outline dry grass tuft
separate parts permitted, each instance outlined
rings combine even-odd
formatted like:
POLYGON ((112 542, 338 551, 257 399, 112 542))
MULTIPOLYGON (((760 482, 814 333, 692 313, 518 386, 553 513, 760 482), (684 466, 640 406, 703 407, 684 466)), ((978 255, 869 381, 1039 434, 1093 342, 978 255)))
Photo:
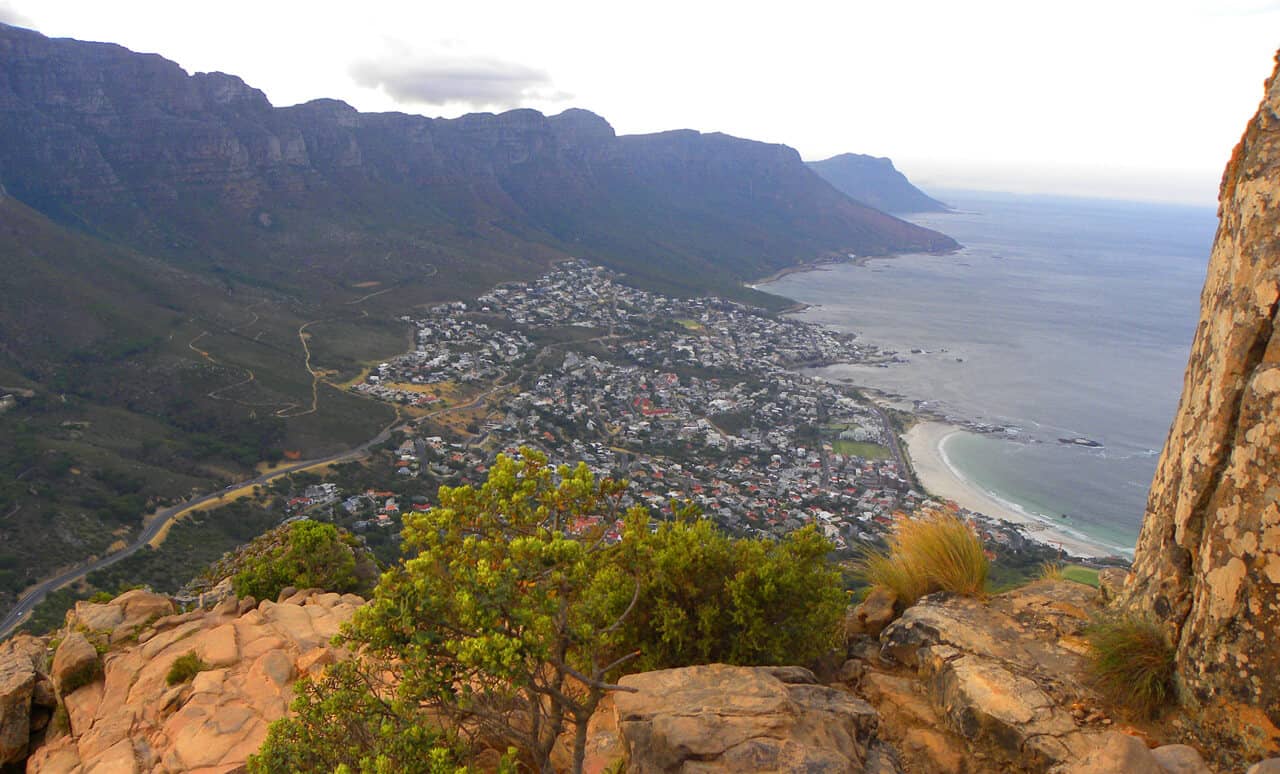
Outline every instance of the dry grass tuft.
POLYGON ((1038 578, 1041 580, 1065 580, 1063 565, 1058 562, 1047 561, 1041 564, 1038 578))
POLYGON ((1091 651, 1091 670, 1099 687, 1112 701, 1146 717, 1155 717, 1174 697, 1174 652, 1160 626, 1153 621, 1128 614, 1095 621, 1086 631, 1091 651))
POLYGON ((888 553, 869 552, 858 563, 857 572, 870 584, 887 588, 895 594, 901 603, 909 605, 928 593, 943 591, 975 596, 983 594, 988 579, 989 563, 979 537, 967 523, 950 514, 933 513, 921 518, 900 521, 890 539, 888 553))

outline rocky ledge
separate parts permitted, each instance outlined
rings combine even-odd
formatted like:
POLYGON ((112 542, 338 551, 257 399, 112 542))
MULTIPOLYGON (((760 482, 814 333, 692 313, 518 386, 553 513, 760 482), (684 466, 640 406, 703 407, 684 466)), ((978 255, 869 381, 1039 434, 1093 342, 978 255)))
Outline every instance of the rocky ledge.
POLYGON ((0 762, 19 762, 28 754, 26 772, 227 772, 240 769, 265 739, 270 722, 286 714, 292 695, 291 686, 298 676, 316 671, 342 655, 328 643, 363 600, 357 596, 309 591, 293 592, 278 602, 227 597, 210 609, 177 614, 169 598, 144 591, 131 591, 106 604, 77 603, 59 640, 20 636, 4 644, 0 659, 0 762), (171 685, 168 678, 175 661, 188 653, 199 657, 200 671, 171 685))
MULTIPOLYGON (((585 771, 737 773, 795 771, 889 774, 990 774, 1012 772, 1067 774, 1212 774, 1177 722, 1135 725, 1122 722, 1091 689, 1085 674, 1083 629, 1102 608, 1102 595, 1090 587, 1064 581, 1042 581, 983 600, 938 594, 925 598, 896 618, 892 598, 876 592, 849 616, 848 658, 820 668, 705 665, 628 675, 602 703, 590 722, 585 771)), ((79 603, 56 639, 20 636, 0 644, 0 764, 26 761, 26 772, 238 772, 266 738, 269 723, 287 713, 293 681, 349 655, 329 642, 364 600, 357 596, 287 589, 276 602, 226 597, 211 608, 178 614, 167 597, 134 590, 106 604, 79 603), (200 660, 197 672, 168 679, 175 661, 191 653, 200 660)), ((558 772, 571 769, 568 736, 555 754, 558 772)))
MULTIPOLYGON (((1100 774, 1135 771, 1202 774, 1212 772, 1196 749, 1169 741, 1182 741, 1175 726, 1127 725, 1112 715, 1105 702, 1090 688, 1086 672, 1084 627, 1102 608, 1101 592, 1079 583, 1045 580, 984 600, 940 594, 923 598, 875 636, 861 634, 850 644, 853 657, 842 667, 840 678, 879 711, 881 736, 898 750, 904 771, 973 774, 992 772, 1054 772, 1058 774, 1100 774)), ((866 607, 883 611, 884 601, 871 598, 866 607)), ((857 623, 868 618, 860 609, 850 617, 857 623)))

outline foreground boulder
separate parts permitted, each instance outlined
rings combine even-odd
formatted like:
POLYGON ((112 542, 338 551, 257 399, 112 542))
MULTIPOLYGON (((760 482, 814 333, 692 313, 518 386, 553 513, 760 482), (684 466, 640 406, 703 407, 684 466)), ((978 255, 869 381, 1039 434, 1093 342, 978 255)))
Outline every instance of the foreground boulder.
POLYGON ((36 669, 29 658, 22 654, 11 652, 0 656, 0 765, 21 761, 26 755, 30 734, 30 721, 32 698, 37 679, 36 669))
POLYGON ((124 642, 134 637, 144 628, 156 620, 174 613, 176 609, 168 596, 141 589, 137 589, 126 592, 106 603, 95 603, 87 601, 78 601, 73 609, 67 613, 65 628, 70 631, 83 633, 92 641, 104 646, 124 642))
POLYGON ((1099 712, 1079 710, 1098 703, 1085 684, 1082 630, 1100 604, 1097 590, 1068 581, 1041 581, 986 601, 943 594, 930 596, 908 609, 882 632, 878 657, 885 663, 907 668, 917 681, 917 691, 906 678, 869 674, 863 677, 864 691, 877 700, 883 714, 898 722, 894 741, 908 750, 918 746, 928 754, 931 770, 1043 771, 1085 757, 1097 744, 1096 734, 1112 721, 1099 712), (976 768, 954 761, 958 754, 946 735, 963 740, 964 758, 979 750, 991 763, 976 768))
POLYGON ((43 673, 47 659, 47 639, 20 634, 0 643, 0 766, 22 760, 28 751, 32 735, 40 732, 47 723, 55 702, 52 686, 43 673))
MULTIPOLYGON (((286 714, 296 677, 334 660, 329 641, 364 601, 356 596, 314 592, 298 595, 282 605, 267 600, 251 608, 237 601, 179 615, 155 616, 173 608, 141 594, 120 604, 77 607, 73 620, 88 629, 90 622, 109 623, 111 633, 130 626, 129 641, 108 650, 103 658, 102 679, 77 684, 58 670, 69 729, 33 751, 27 762, 27 772, 141 772, 230 771, 239 769, 264 741, 270 722, 286 714), (195 654, 205 669, 170 686, 169 673, 176 659, 190 653, 195 654)), ((88 662, 88 653, 77 643, 62 661, 61 666, 88 662)), ((59 656, 78 635, 72 633, 64 640, 59 656)))
POLYGON ((870 705, 849 693, 820 685, 809 671, 792 667, 782 669, 738 667, 717 664, 635 674, 623 678, 620 683, 626 690, 613 694, 616 723, 628 760, 627 771, 639 774, 666 772, 772 772, 780 771, 863 772, 877 727, 877 715, 870 705))
POLYGON ((91 682, 101 674, 101 663, 96 648, 80 632, 71 632, 63 640, 56 650, 52 663, 51 676, 54 684, 60 694, 66 695, 91 682))

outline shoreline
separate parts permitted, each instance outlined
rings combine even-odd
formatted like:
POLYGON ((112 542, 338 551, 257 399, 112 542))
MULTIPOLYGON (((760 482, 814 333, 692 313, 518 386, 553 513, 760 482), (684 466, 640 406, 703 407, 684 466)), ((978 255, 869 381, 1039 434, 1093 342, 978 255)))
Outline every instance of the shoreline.
POLYGON ((770 284, 792 274, 823 270, 829 266, 845 263, 851 263, 858 264, 862 257, 831 257, 818 259, 785 267, 759 279, 743 283, 746 287, 759 290, 761 286, 770 284))
POLYGON ((1039 518, 1013 504, 999 498, 959 473, 949 461, 942 447, 947 438, 964 430, 958 426, 926 419, 913 425, 904 437, 910 462, 921 485, 934 497, 953 501, 961 507, 999 520, 1024 526, 1030 539, 1060 548, 1069 554, 1084 558, 1127 557, 1115 547, 1063 529, 1045 519, 1039 518))

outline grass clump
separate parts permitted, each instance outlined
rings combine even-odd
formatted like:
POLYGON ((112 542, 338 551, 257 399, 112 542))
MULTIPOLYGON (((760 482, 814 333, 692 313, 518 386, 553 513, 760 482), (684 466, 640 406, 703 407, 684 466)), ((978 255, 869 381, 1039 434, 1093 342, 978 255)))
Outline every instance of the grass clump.
POLYGON ((198 673, 207 670, 209 667, 193 650, 176 658, 166 676, 166 683, 171 686, 191 680, 198 673))
POLYGON ((1038 580, 1052 580, 1057 581, 1064 580, 1064 569, 1063 565, 1057 562, 1048 561, 1041 564, 1038 576, 1038 580))
POLYGON ((1121 615, 1095 621, 1085 632, 1089 643, 1091 671, 1099 688, 1109 699, 1126 708, 1145 717, 1155 717, 1174 695, 1175 654, 1162 628, 1155 621, 1131 615, 1121 615))
POLYGON ((901 520, 888 540, 888 552, 869 552, 858 562, 857 573, 871 585, 884 587, 893 592, 902 604, 909 605, 929 593, 943 591, 976 596, 984 593, 990 568, 989 562, 980 539, 972 527, 954 515, 935 512, 921 518, 901 520))
POLYGON ((1039 580, 1046 580, 1069 581, 1097 588, 1099 587, 1099 574, 1097 570, 1077 565, 1064 565, 1060 563, 1050 561, 1042 564, 1038 577, 1039 580))

